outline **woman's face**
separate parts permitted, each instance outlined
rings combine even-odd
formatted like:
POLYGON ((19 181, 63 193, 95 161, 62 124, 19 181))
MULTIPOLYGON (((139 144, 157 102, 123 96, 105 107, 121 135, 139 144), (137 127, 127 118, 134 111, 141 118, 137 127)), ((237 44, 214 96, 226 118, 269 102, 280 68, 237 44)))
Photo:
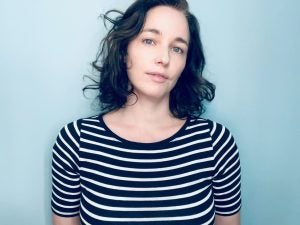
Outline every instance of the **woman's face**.
POLYGON ((169 98, 170 91, 172 90, 185 67, 189 42, 189 31, 187 19, 183 13, 173 8, 166 6, 157 6, 148 11, 143 28, 136 38, 131 41, 128 46, 126 60, 128 77, 133 87, 134 93, 141 97, 148 97, 156 99, 169 98))

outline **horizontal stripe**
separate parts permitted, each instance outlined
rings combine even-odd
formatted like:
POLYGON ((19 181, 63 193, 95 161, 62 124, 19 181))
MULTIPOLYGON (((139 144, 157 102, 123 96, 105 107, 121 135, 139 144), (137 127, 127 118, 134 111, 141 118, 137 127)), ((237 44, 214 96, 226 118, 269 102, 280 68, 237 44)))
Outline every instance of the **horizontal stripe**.
POLYGON ((146 172, 150 173, 155 172, 160 172, 178 169, 197 164, 205 162, 209 162, 213 160, 213 157, 209 157, 201 159, 191 161, 173 166, 164 167, 158 168, 135 168, 127 167, 117 166, 99 161, 85 158, 81 158, 80 161, 81 162, 87 162, 96 165, 98 165, 112 169, 123 171, 134 172, 146 172))
POLYGON ((177 200, 194 196, 199 194, 203 192, 209 188, 209 186, 204 187, 196 191, 185 194, 171 196, 153 197, 127 197, 113 196, 100 193, 95 191, 91 189, 86 187, 85 185, 81 185, 82 187, 90 193, 98 197, 99 197, 111 200, 120 201, 135 201, 139 202, 140 200, 141 202, 148 201, 152 201, 150 202, 157 201, 176 200, 177 200))
POLYGON ((209 129, 204 129, 206 130, 203 130, 195 132, 185 135, 179 137, 174 139, 172 142, 176 141, 181 140, 192 137, 196 135, 203 134, 209 132, 209 129))
POLYGON ((52 192, 53 196, 55 196, 57 198, 66 202, 79 202, 80 200, 80 198, 70 199, 63 198, 57 194, 56 195, 55 191, 52 192))
POLYGON ((70 185, 66 184, 62 181, 57 178, 56 177, 53 173, 52 178, 60 184, 64 186, 72 189, 78 188, 80 187, 79 183, 78 185, 70 185))
POLYGON ((61 215, 70 216, 74 216, 78 214, 79 214, 79 210, 78 210, 74 212, 65 212, 57 210, 55 207, 52 207, 52 210, 57 213, 61 215))
POLYGON ((206 214, 213 208, 214 204, 212 203, 207 209, 200 213, 187 216, 168 217, 164 217, 146 218, 121 218, 105 217, 94 214, 89 211, 82 205, 82 208, 84 212, 93 218, 98 220, 101 221, 120 222, 147 222, 166 221, 182 221, 189 220, 193 219, 198 218, 206 214))
POLYGON ((94 174, 104 177, 117 180, 129 181, 140 182, 148 182, 165 181, 177 179, 193 175, 204 172, 208 172, 213 170, 214 169, 209 167, 207 168, 200 169, 193 171, 191 171, 189 172, 176 175, 164 177, 150 178, 144 178, 128 177, 124 177, 108 174, 98 171, 92 169, 82 168, 81 167, 81 171, 83 171, 94 174))
POLYGON ((63 190, 55 185, 56 184, 52 183, 53 189, 54 190, 56 190, 63 194, 72 196, 75 195, 80 195, 81 192, 70 192, 63 190))
POLYGON ((104 131, 106 130, 102 127, 101 127, 94 125, 86 123, 82 123, 82 127, 83 126, 96 129, 99 130, 104 131))
POLYGON ((97 134, 93 132, 92 132, 82 129, 81 132, 89 135, 103 139, 115 141, 121 142, 115 138, 102 135, 97 134))
POLYGON ((153 163, 170 161, 182 158, 204 152, 211 151, 212 149, 211 147, 207 147, 202 149, 193 151, 179 155, 171 157, 158 159, 138 159, 130 158, 120 157, 110 154, 99 151, 83 148, 79 149, 83 152, 92 154, 104 156, 109 158, 118 160, 123 161, 129 162, 144 163, 153 163))
POLYGON ((72 206, 68 205, 65 205, 58 203, 52 198, 51 201, 57 206, 62 207, 68 209, 78 208, 79 207, 79 203, 78 205, 70 205, 72 206))
POLYGON ((106 206, 102 204, 96 203, 90 199, 85 196, 84 194, 82 195, 85 200, 91 205, 97 208, 106 210, 115 211, 129 211, 127 212, 134 211, 140 212, 145 211, 162 211, 179 210, 186 209, 198 206, 202 204, 207 201, 210 197, 212 193, 211 190, 210 190, 208 195, 204 198, 196 202, 184 205, 171 206, 165 207, 114 207, 106 206))
POLYGON ((95 174, 99 176, 105 177, 116 180, 132 181, 139 182, 149 182, 162 181, 173 180, 189 176, 200 173, 212 171, 214 169, 210 167, 207 168, 205 168, 192 171, 185 173, 183 173, 176 175, 165 177, 157 177, 145 178, 127 177, 116 176, 114 175, 103 173, 99 171, 91 169, 83 168, 81 168, 81 171, 85 171, 86 172, 95 174))
POLYGON ((125 187, 107 184, 88 178, 81 176, 82 181, 83 180, 99 186, 116 190, 131 191, 161 191, 172 190, 187 187, 204 182, 204 181, 212 179, 209 177, 205 178, 190 182, 184 183, 184 184, 168 186, 160 187, 143 188, 131 187, 125 187))
POLYGON ((153 154, 164 153, 173 151, 181 149, 194 145, 210 141, 210 138, 207 138, 190 142, 174 147, 168 148, 168 149, 150 150, 137 150, 122 148, 110 145, 104 144, 100 142, 97 142, 85 139, 86 138, 82 138, 81 141, 86 143, 91 144, 98 146, 123 152, 129 153, 148 154, 153 154))

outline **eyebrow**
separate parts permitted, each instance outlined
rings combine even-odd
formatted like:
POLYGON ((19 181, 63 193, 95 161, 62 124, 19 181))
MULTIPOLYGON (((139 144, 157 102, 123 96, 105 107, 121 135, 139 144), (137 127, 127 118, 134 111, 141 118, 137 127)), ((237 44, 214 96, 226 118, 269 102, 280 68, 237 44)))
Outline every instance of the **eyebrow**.
MULTIPOLYGON (((150 28, 142 30, 142 34, 144 32, 148 32, 153 33, 158 35, 162 35, 161 31, 158 30, 153 28, 150 28)), ((184 44, 188 46, 189 46, 189 45, 188 41, 181 37, 176 37, 175 40, 177 42, 183 43, 184 44)))

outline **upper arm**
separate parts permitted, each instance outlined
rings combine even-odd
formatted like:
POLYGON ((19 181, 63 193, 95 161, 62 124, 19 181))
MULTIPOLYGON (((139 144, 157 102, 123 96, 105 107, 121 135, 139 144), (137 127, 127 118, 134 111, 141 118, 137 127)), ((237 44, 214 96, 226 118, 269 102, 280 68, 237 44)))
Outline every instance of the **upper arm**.
POLYGON ((240 214, 239 212, 235 214, 230 216, 226 216, 216 215, 215 220, 215 225, 240 225, 240 214))
MULTIPOLYGON (((215 211, 217 215, 227 217, 227 219, 231 218, 231 215, 234 215, 239 212, 241 205, 241 172, 240 167, 239 152, 237 146, 233 137, 228 129, 222 125, 213 122, 213 125, 211 133, 213 143, 214 155, 214 168, 213 187, 215 206, 215 211)), ((236 216, 232 216, 235 218, 236 216)))
POLYGON ((62 217, 55 214, 53 214, 52 219, 53 225, 80 225, 80 221, 79 216, 71 217, 62 217))
POLYGON ((74 217, 79 214, 80 198, 80 181, 78 167, 78 162, 79 140, 80 136, 78 130, 77 123, 73 122, 65 126, 60 132, 58 136, 55 144, 53 148, 52 167, 52 200, 51 198, 52 211, 57 215, 63 217, 74 217))

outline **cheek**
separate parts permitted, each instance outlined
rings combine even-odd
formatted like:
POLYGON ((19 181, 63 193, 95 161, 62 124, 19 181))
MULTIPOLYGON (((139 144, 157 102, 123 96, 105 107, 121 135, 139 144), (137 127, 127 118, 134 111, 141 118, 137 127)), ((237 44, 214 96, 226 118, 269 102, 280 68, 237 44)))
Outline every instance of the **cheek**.
POLYGON ((185 68, 186 64, 186 62, 183 62, 178 64, 177 65, 176 71, 178 78, 180 77, 182 73, 185 68))

